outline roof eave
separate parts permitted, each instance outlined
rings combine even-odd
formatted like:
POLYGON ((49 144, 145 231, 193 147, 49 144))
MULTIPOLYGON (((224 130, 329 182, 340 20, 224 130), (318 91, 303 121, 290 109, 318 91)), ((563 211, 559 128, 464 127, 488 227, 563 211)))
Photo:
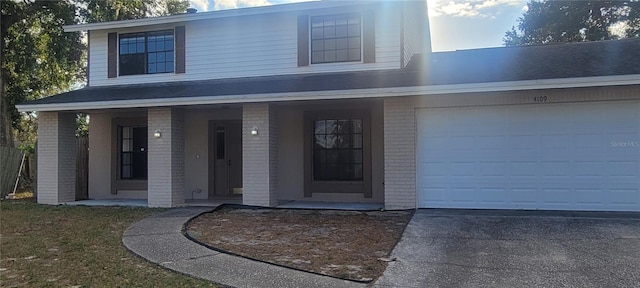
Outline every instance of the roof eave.
POLYGON ((634 85, 640 85, 640 78, 638 74, 631 75, 605 76, 573 78, 549 79, 497 82, 439 85, 384 88, 298 92, 272 93, 239 95, 211 96, 182 97, 155 99, 143 99, 104 101, 45 104, 31 104, 15 105, 19 112, 41 111, 73 111, 124 108, 133 108, 179 106, 261 102, 273 102, 311 100, 348 99, 429 95, 445 94, 491 92, 516 91, 550 89, 596 87, 634 85))

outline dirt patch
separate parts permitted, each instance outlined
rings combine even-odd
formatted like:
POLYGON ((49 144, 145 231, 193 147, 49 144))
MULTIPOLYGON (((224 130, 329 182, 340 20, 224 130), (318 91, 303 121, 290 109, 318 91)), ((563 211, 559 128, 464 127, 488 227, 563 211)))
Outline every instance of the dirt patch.
POLYGON ((412 211, 388 211, 382 212, 295 210, 283 209, 236 209, 227 207, 197 217, 188 224, 187 231, 189 236, 210 246, 251 258, 326 275, 360 281, 370 281, 380 276, 387 266, 385 260, 397 242, 412 215, 412 211))

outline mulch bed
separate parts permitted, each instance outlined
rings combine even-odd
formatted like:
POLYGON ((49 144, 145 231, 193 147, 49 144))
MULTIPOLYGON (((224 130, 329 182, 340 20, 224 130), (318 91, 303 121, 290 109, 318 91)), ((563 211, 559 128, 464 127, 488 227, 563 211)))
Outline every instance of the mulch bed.
POLYGON ((366 211, 303 210, 289 209, 252 209, 225 207, 202 215, 189 222, 186 231, 189 236, 210 246, 250 258, 330 276, 359 281, 371 281, 379 277, 386 268, 389 254, 399 239, 414 211, 366 211))

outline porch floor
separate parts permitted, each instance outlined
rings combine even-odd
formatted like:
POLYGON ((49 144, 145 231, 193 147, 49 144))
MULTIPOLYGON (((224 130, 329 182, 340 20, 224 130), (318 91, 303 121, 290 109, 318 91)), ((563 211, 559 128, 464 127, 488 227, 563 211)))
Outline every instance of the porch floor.
POLYGON ((148 203, 146 199, 91 199, 89 200, 81 200, 70 202, 63 203, 66 205, 77 206, 117 206, 140 207, 147 207, 148 203))
POLYGON ((384 209, 384 203, 364 203, 342 202, 326 202, 304 201, 290 201, 280 204, 275 208, 299 209, 312 209, 335 210, 357 210, 364 211, 379 210, 384 209))

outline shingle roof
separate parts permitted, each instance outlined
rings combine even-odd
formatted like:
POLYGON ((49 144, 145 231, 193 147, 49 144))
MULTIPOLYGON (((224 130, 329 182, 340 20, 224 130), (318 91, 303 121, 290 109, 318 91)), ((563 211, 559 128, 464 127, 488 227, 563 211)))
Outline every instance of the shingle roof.
POLYGON ((622 40, 563 44, 540 46, 488 48, 435 53, 414 56, 407 67, 401 69, 313 74, 306 74, 260 77, 177 82, 157 84, 147 84, 89 87, 52 96, 24 103, 22 105, 34 105, 143 99, 241 95, 275 93, 321 91, 437 85, 501 82, 527 80, 640 74, 640 38, 622 40))

